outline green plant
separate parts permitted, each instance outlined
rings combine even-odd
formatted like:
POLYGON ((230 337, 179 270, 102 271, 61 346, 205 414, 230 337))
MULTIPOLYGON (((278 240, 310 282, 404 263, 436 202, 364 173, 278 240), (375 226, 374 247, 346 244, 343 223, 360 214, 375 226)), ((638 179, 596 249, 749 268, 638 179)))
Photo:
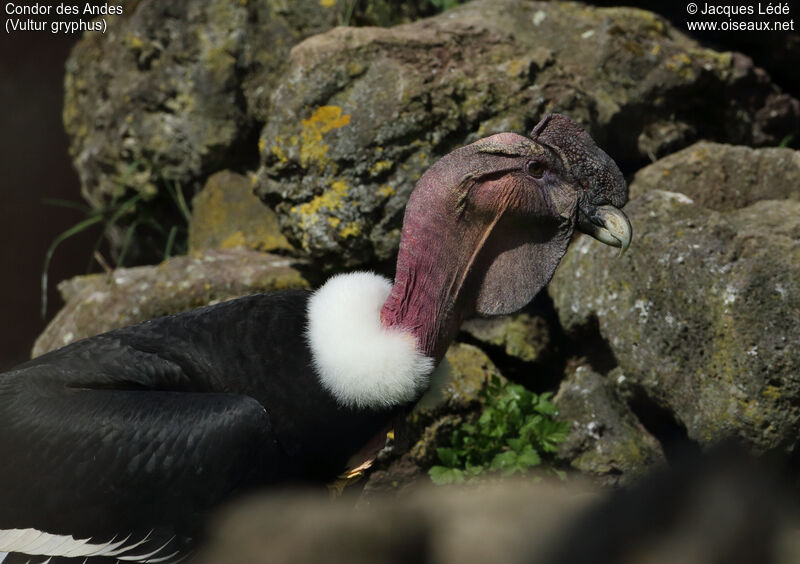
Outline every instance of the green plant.
MULTIPOLYGON (((163 195, 147 195, 143 192, 138 192, 126 198, 116 197, 104 207, 96 209, 75 202, 53 199, 44 199, 43 204, 69 208, 85 214, 85 218, 55 237, 46 251, 41 278, 41 316, 45 317, 47 309, 47 294, 49 266, 56 249, 62 242, 98 224, 103 224, 103 231, 96 240, 91 252, 87 272, 90 267, 92 259, 97 257, 102 242, 105 236, 125 217, 125 227, 115 267, 123 267, 136 231, 146 225, 161 243, 156 250, 164 260, 186 251, 186 241, 191 212, 180 186, 176 184, 172 186, 166 186, 163 195), (175 208, 183 221, 179 224, 174 224, 167 228, 163 223, 163 209, 175 208)), ((136 163, 132 163, 131 170, 135 169, 136 163)))
MULTIPOLYGON (((525 473, 542 463, 542 457, 554 453, 565 438, 569 428, 569 423, 556 421, 557 409, 551 401, 552 393, 538 395, 517 384, 501 383, 497 376, 493 376, 481 393, 484 407, 480 415, 465 422, 452 433, 449 447, 438 448, 437 453, 441 464, 433 466, 429 471, 429 475, 435 484, 461 483, 475 481, 487 472, 506 476, 518 473, 525 473)), ((554 470, 560 476, 564 474, 554 470)))

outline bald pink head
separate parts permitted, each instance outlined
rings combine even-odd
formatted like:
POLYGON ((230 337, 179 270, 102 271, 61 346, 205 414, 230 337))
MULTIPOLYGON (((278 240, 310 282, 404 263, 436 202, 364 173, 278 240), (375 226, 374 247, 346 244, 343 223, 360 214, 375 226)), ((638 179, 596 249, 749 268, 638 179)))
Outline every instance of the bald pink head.
POLYGON ((453 151, 434 164, 419 181, 407 204, 393 289, 381 312, 385 326, 399 326, 415 335, 422 352, 439 360, 465 318, 476 313, 492 315, 514 312, 527 304, 549 281, 566 249, 576 224, 579 204, 587 197, 585 186, 575 180, 571 170, 575 167, 549 138, 544 144, 513 133, 500 133, 453 151))

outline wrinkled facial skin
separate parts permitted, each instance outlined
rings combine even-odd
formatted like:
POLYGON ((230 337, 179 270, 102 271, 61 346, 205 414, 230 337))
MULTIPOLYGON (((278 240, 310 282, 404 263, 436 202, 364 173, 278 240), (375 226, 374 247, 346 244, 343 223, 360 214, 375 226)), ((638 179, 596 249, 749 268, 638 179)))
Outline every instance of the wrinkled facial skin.
POLYGON ((627 200, 627 186, 616 164, 594 142, 584 130, 567 117, 554 114, 545 117, 534 129, 530 138, 512 133, 496 134, 450 152, 429 168, 416 185, 406 208, 397 263, 395 283, 380 316, 386 327, 401 326, 416 337, 421 351, 434 359, 440 359, 464 318, 473 315, 503 315, 523 308, 551 279, 577 228, 608 244, 625 250, 630 242, 630 227, 626 217, 617 207, 627 200))
POLYGON ((627 185, 616 164, 576 122, 561 114, 549 114, 532 130, 530 139, 510 133, 498 134, 474 143, 461 157, 469 172, 456 183, 456 201, 452 204, 461 212, 470 209, 483 215, 536 218, 559 217, 566 219, 573 218, 577 228, 602 242, 620 248, 623 253, 630 244, 632 233, 627 217, 619 209, 627 200, 627 185))
POLYGON ((486 138, 458 151, 462 173, 453 184, 449 204, 463 222, 477 225, 502 219, 502 221, 543 222, 551 223, 574 218, 579 192, 564 182, 566 172, 560 158, 554 152, 522 136, 510 133, 503 133, 486 138), (470 171, 463 175, 463 170, 470 171))
POLYGON ((597 146, 592 138, 576 123, 566 116, 559 114, 549 114, 535 126, 530 135, 533 142, 552 151, 562 163, 564 178, 578 190, 578 208, 577 227, 582 231, 609 245, 620 247, 622 253, 629 247, 632 237, 631 226, 625 215, 619 209, 627 202, 628 190, 623 176, 613 159, 597 146))
POLYGON ((461 190, 466 190, 471 205, 476 209, 495 216, 501 208, 506 217, 533 218, 568 218, 573 214, 578 198, 578 192, 563 181, 567 173, 556 153, 520 137, 513 147, 499 147, 499 143, 508 139, 511 134, 502 134, 488 139, 484 147, 479 145, 477 156, 478 160, 485 155, 492 155, 492 167, 477 178, 469 176, 466 186, 462 185, 461 190))

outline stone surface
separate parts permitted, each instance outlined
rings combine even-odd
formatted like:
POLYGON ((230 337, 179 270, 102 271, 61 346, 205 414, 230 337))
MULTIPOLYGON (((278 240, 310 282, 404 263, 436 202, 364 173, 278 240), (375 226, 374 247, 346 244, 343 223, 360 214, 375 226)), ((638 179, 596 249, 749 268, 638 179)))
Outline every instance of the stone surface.
POLYGON ((437 462, 436 448, 449 445, 450 438, 454 429, 464 422, 464 416, 473 413, 481 407, 480 393, 493 375, 505 380, 488 356, 480 349, 472 345, 455 342, 448 350, 444 359, 433 375, 430 388, 406 418, 404 428, 396 430, 396 436, 402 436, 403 445, 382 455, 376 468, 370 475, 364 489, 362 499, 370 499, 376 495, 409 491, 410 487, 419 482, 428 483, 427 469, 437 462))
POLYGON ((243 247, 265 252, 274 251, 291 251, 292 247, 280 232, 276 215, 253 194, 251 181, 248 177, 229 171, 222 171, 210 176, 203 189, 193 198, 191 220, 189 224, 189 252, 218 248, 225 249, 243 247))
POLYGON ((666 157, 638 171, 630 187, 630 198, 636 198, 653 189, 683 193, 699 205, 718 211, 728 211, 747 206, 759 200, 772 199, 792 199, 800 201, 800 151, 784 148, 754 148, 707 142, 700 142, 666 157))
POLYGON ((611 485, 628 484, 664 461, 664 453, 659 443, 641 424, 616 391, 614 380, 599 374, 586 365, 580 365, 567 375, 554 399, 559 411, 559 419, 571 423, 571 428, 566 439, 559 447, 559 457, 568 461, 576 470, 598 478, 601 483, 611 485))
POLYGON ((549 288, 563 326, 569 333, 596 325, 632 386, 636 386, 652 401, 671 412, 692 438, 705 445, 731 435, 743 440, 758 451, 795 449, 800 433, 800 228, 800 202, 793 200, 763 200, 737 210, 718 212, 702 207, 682 193, 650 190, 625 206, 634 228, 634 242, 626 256, 616 259, 614 251, 582 236, 567 253, 549 288))
POLYGON ((346 497, 333 503, 319 495, 286 493, 259 496, 230 508, 213 529, 210 541, 194 561, 203 564, 248 564, 261 562, 303 564, 323 561, 338 564, 382 563, 463 564, 498 562, 508 563, 577 564, 600 562, 645 562, 659 564, 724 562, 734 564, 792 564, 800 558, 796 496, 765 467, 734 456, 713 456, 689 462, 680 462, 640 481, 628 490, 601 493, 574 480, 562 485, 531 485, 530 481, 510 480, 501 485, 474 487, 421 488, 401 499, 373 499, 369 505, 353 508, 346 497))
POLYGON ((355 511, 344 499, 335 503, 309 493, 299 495, 290 493, 254 498, 230 511, 220 521, 208 546, 194 561, 203 564, 251 564, 255 562, 286 563, 318 563, 324 554, 324 562, 333 564, 382 563, 444 563, 502 562, 510 564, 537 561, 532 556, 541 556, 542 547, 549 546, 575 515, 596 503, 597 498, 587 486, 577 486, 569 490, 532 486, 528 483, 511 480, 506 486, 465 491, 447 488, 424 488, 403 500, 376 499, 355 511))
POLYGON ((123 15, 107 17, 107 33, 86 33, 76 45, 66 65, 64 123, 71 140, 70 150, 87 200, 98 207, 132 191, 154 194, 172 183, 191 189, 213 171, 257 165, 257 133, 270 112, 269 97, 278 81, 291 47, 301 39, 346 22, 348 11, 353 22, 370 25, 396 23, 427 13, 420 2, 411 2, 398 6, 382 0, 371 2, 367 11, 342 0, 319 0, 232 2, 225 0, 182 0, 167 2, 145 0, 123 4, 123 15))
POLYGON ((118 269, 107 275, 101 274, 82 276, 63 282, 58 286, 66 303, 35 343, 32 355, 37 356, 80 339, 150 319, 258 292, 307 287, 308 283, 294 266, 292 261, 285 258, 243 249, 232 249, 172 258, 158 265, 118 269))
MULTIPOLYGON (((800 29, 795 22, 791 30, 781 31, 776 30, 775 22, 788 23, 797 16, 797 12, 790 9, 791 3, 773 3, 772 13, 766 13, 769 8, 767 4, 762 3, 762 13, 730 16, 724 10, 720 13, 692 18, 687 14, 686 5, 679 2, 665 2, 661 0, 626 0, 625 5, 651 10, 668 18, 679 29, 706 45, 713 45, 720 49, 740 52, 752 57, 757 64, 767 70, 777 83, 797 96, 800 95, 800 77, 797 72, 797 62, 800 58, 800 29), (716 22, 717 29, 713 31, 707 28, 695 31, 689 30, 687 24, 691 21, 716 22), (757 29, 731 31, 720 28, 734 18, 746 26, 752 26, 757 29), (772 26, 770 30, 763 29, 766 22, 772 26), (781 13, 783 8, 789 8, 789 14, 781 13)), ((591 0, 589 4, 609 6, 619 5, 619 0, 591 0)), ((758 6, 751 5, 755 13, 758 6)))
POLYGON ((652 13, 626 8, 599 9, 573 3, 476 0, 430 19, 391 28, 338 28, 307 39, 292 49, 286 72, 271 98, 271 111, 260 137, 259 195, 277 208, 282 228, 293 243, 318 260, 351 266, 391 256, 397 245, 404 204, 417 179, 432 162, 455 147, 499 131, 527 133, 545 112, 562 111, 585 126, 595 140, 625 169, 704 138, 740 143, 775 144, 798 126, 799 102, 781 93, 747 57, 704 49, 652 13))
POLYGON ((503 377, 489 357, 479 348, 468 344, 456 342, 449 347, 444 359, 432 377, 430 388, 415 406, 410 419, 428 421, 443 412, 462 412, 476 407, 480 400, 479 395, 492 376, 503 377))
POLYGON ((543 357, 552 352, 552 339, 549 326, 543 317, 523 312, 512 315, 490 318, 476 318, 469 320, 462 324, 461 331, 465 332, 482 344, 492 347, 497 347, 507 355, 525 362, 541 361, 543 357))

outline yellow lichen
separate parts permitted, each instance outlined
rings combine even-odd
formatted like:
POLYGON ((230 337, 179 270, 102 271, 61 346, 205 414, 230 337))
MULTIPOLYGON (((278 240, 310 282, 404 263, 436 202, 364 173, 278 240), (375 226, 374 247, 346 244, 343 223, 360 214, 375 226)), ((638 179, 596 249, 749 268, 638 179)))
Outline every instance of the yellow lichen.
POLYGON ((143 47, 143 43, 141 39, 137 36, 132 34, 128 34, 125 39, 127 46, 132 49, 140 49, 143 47))
POLYGON ((347 69, 348 73, 351 77, 355 77, 361 74, 365 71, 365 67, 363 64, 356 62, 349 62, 347 65, 347 69))
MULTIPOLYGON (((316 224, 320 219, 319 211, 324 210, 336 210, 341 208, 344 197, 349 193, 349 188, 344 181, 339 180, 333 182, 330 189, 322 194, 315 197, 309 202, 291 208, 291 213, 296 214, 300 216, 299 224, 302 230, 306 230, 311 226, 316 224)), ((328 217, 327 221, 335 229, 341 220, 334 217, 328 217)))
POLYGON ((240 230, 237 230, 224 239, 220 245, 220 248, 225 249, 229 249, 246 246, 246 241, 244 233, 240 230))
POLYGON ((350 123, 350 115, 346 114, 342 114, 342 109, 337 106, 330 105, 320 107, 307 119, 302 120, 303 128, 319 130, 323 134, 333 129, 342 127, 350 123))
POLYGON ((515 77, 520 76, 523 69, 523 62, 517 59, 509 61, 506 70, 507 75, 511 77, 515 77))
POLYGON ((279 163, 284 164, 288 163, 289 160, 287 155, 283 148, 279 145, 273 145, 271 148, 271 152, 273 156, 275 156, 279 163))
POLYGON ((765 397, 773 401, 777 401, 781 396, 781 391, 778 387, 771 385, 767 385, 761 394, 765 397))
POLYGON ((390 185, 386 184, 378 188, 378 194, 386 198, 396 195, 396 190, 390 185))
POLYGON ((322 7, 329 8, 334 6, 336 2, 336 0, 320 0, 320 4, 322 7))
POLYGON ((670 57, 665 63, 666 68, 679 74, 683 78, 687 80, 693 78, 694 74, 691 64, 691 58, 685 53, 679 53, 670 57))
POLYGON ((383 171, 391 169, 393 165, 392 161, 388 160, 379 160, 373 164, 370 170, 370 174, 373 176, 377 176, 383 171))
POLYGON ((301 120, 302 126, 300 154, 300 162, 303 167, 313 164, 324 166, 330 146, 323 141, 323 135, 333 129, 340 128, 350 123, 350 114, 343 114, 340 106, 320 106, 308 119, 301 120))
POLYGON ((258 145, 258 149, 259 153, 262 153, 264 151, 265 145, 265 141, 263 138, 259 138, 258 145))
POLYGON ((355 237, 361 234, 361 226, 357 222, 353 221, 345 225, 339 232, 342 238, 346 238, 351 236, 355 237))

